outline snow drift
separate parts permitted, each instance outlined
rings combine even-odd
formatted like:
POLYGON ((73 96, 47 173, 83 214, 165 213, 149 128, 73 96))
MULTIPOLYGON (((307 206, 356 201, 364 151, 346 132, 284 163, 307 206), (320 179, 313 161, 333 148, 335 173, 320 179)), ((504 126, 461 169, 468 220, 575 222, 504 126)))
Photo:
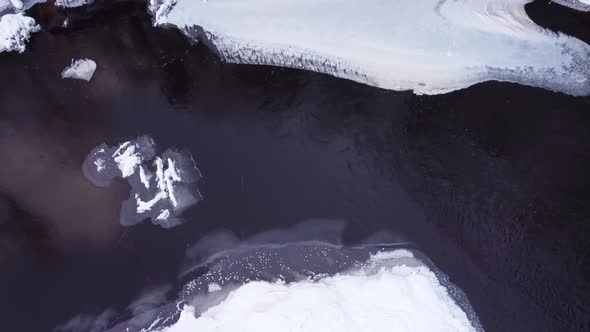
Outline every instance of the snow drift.
POLYGON ((273 65, 311 70, 383 88, 397 90, 410 90, 424 94, 446 93, 488 80, 507 81, 559 91, 573 95, 590 95, 590 46, 575 38, 545 30, 538 26, 526 15, 524 5, 532 0, 447 0, 391 1, 369 0, 361 2, 350 0, 220 0, 204 1, 182 0, 150 0, 149 8, 154 17, 154 24, 161 26, 175 26, 191 38, 205 42, 225 61, 235 63, 273 65))

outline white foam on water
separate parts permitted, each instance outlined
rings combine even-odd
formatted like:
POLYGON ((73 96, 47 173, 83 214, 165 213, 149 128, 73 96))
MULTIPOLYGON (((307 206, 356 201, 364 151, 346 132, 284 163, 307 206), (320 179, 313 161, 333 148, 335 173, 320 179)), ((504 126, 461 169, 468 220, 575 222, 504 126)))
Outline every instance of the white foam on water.
POLYGON ((21 53, 25 51, 26 43, 29 39, 32 33, 39 31, 40 27, 32 17, 25 16, 21 13, 15 14, 6 14, 0 17, 0 52, 9 52, 13 51, 21 53))
POLYGON ((72 60, 72 64, 64 69, 61 74, 61 78, 69 78, 90 81, 96 69, 97 65, 93 60, 89 59, 80 59, 76 60, 72 60))
POLYGON ((225 0, 205 1, 183 0, 150 0, 149 10, 154 16, 154 24, 162 26, 175 26, 191 38, 204 41, 213 48, 224 62, 273 65, 311 70, 383 88, 397 90, 412 90, 417 93, 428 94, 444 93, 464 88, 480 82, 491 80, 505 81, 549 89, 575 95, 590 95, 590 46, 575 38, 546 30, 538 26, 527 16, 523 6, 533 0, 400 0, 396 1, 366 0, 361 3, 355 0, 225 0))

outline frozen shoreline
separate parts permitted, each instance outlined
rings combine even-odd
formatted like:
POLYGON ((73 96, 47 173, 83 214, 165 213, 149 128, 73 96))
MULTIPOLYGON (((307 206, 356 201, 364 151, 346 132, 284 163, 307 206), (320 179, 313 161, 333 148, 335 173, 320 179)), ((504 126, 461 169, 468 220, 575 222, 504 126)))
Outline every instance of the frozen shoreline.
MULTIPOLYGON (((279 1, 270 6, 263 0, 219 0, 215 2, 175 0, 148 0, 148 10, 153 16, 155 26, 176 27, 191 39, 205 42, 223 61, 234 63, 282 66, 319 72, 390 90, 411 90, 418 94, 442 94, 465 88, 489 80, 510 82, 553 90, 576 96, 590 95, 590 46, 575 38, 543 29, 530 20, 523 7, 532 0, 475 0, 459 3, 451 1, 424 0, 410 4, 395 2, 388 3, 372 0, 359 7, 353 0, 340 0, 337 6, 330 1, 279 1)), ((0 29, 0 51, 23 51, 30 34, 40 30, 32 18, 16 14, 28 20, 18 26, 12 21, 0 29)), ((590 7, 586 0, 557 0, 556 3, 579 10, 588 11, 590 7)), ((14 3, 19 1, 0 0, 0 11, 21 11, 14 3)), ((56 6, 81 6, 91 1, 59 1, 56 6)), ((18 2, 24 10, 40 0, 18 2)), ((1 17, 6 21, 12 13, 1 17)))
MULTIPOLYGON (((483 327, 465 294, 434 266, 424 261, 421 253, 401 247, 380 248, 369 245, 350 248, 319 241, 308 242, 252 244, 247 239, 245 243, 234 242, 235 247, 218 253, 206 259, 208 263, 194 265, 200 272, 187 279, 179 292, 168 289, 156 289, 137 298, 130 307, 133 314, 128 320, 115 322, 116 313, 109 308, 97 316, 80 314, 55 330, 61 332, 99 329, 111 332, 159 331, 164 332, 203 330, 214 331, 274 331, 282 328, 286 330, 357 331, 483 331, 483 327)), ((203 254, 198 241, 195 252, 187 251, 187 256, 203 254)), ((225 234, 216 242, 224 243, 232 234, 225 234)))
POLYGON ((523 6, 530 0, 477 0, 466 3, 460 2, 426 0, 415 3, 368 1, 363 7, 352 1, 340 1, 337 6, 328 1, 281 1, 268 6, 264 0, 174 1, 151 0, 149 9, 157 26, 176 27, 191 39, 206 42, 225 62, 290 67, 319 72, 390 90, 412 90, 418 94, 439 94, 461 89, 489 80, 503 81, 538 87, 574 95, 590 95, 590 46, 575 38, 551 32, 536 25, 526 14, 523 6))

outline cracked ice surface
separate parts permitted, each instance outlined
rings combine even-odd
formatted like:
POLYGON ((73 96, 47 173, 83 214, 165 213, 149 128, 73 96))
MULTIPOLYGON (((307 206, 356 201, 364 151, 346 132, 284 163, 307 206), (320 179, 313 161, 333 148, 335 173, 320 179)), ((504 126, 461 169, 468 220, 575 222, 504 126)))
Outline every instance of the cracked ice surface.
POLYGON ((82 166, 85 177, 97 186, 105 187, 110 185, 115 178, 123 178, 127 180, 131 187, 130 197, 122 205, 120 219, 121 225, 130 226, 138 223, 145 219, 151 219, 152 223, 168 228, 179 224, 183 221, 179 216, 185 209, 201 200, 202 198, 195 184, 201 176, 192 158, 188 152, 180 152, 170 148, 157 157, 155 151, 155 144, 150 136, 141 136, 134 140, 127 141, 113 147, 103 144, 94 149, 87 157, 82 166))
POLYGON ((226 0, 204 1, 182 0, 151 0, 149 7, 156 25, 177 27, 189 37, 206 42, 225 62, 274 65, 312 70, 383 88, 397 90, 412 90, 417 93, 430 94, 444 93, 464 88, 480 82, 491 80, 505 81, 549 89, 573 95, 590 95, 590 46, 575 38, 545 30, 535 24, 526 14, 523 6, 532 0, 409 0, 391 1, 369 0, 361 2, 350 0, 226 0))

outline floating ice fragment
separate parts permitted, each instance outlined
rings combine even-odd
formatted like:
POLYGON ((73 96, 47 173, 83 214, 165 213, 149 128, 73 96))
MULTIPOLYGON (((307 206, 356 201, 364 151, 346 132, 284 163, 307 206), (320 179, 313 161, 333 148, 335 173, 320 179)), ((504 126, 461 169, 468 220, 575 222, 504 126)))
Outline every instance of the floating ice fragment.
POLYGON ((63 78, 69 78, 90 81, 96 69, 97 65, 93 60, 89 59, 80 59, 76 60, 72 60, 72 64, 63 70, 61 76, 63 78))
POLYGON ((83 174, 94 184, 98 186, 107 186, 111 184, 112 180, 119 177, 127 180, 131 187, 130 197, 124 202, 121 209, 120 220, 121 224, 127 226, 135 225, 145 219, 151 219, 153 223, 168 228, 180 224, 183 220, 177 217, 188 207, 198 202, 202 197, 194 183, 199 180, 201 176, 192 158, 188 152, 180 152, 173 150, 167 150, 159 156, 155 155, 154 141, 148 136, 141 136, 134 140, 124 142, 114 147, 108 147, 105 143, 92 150, 82 165, 83 174))

